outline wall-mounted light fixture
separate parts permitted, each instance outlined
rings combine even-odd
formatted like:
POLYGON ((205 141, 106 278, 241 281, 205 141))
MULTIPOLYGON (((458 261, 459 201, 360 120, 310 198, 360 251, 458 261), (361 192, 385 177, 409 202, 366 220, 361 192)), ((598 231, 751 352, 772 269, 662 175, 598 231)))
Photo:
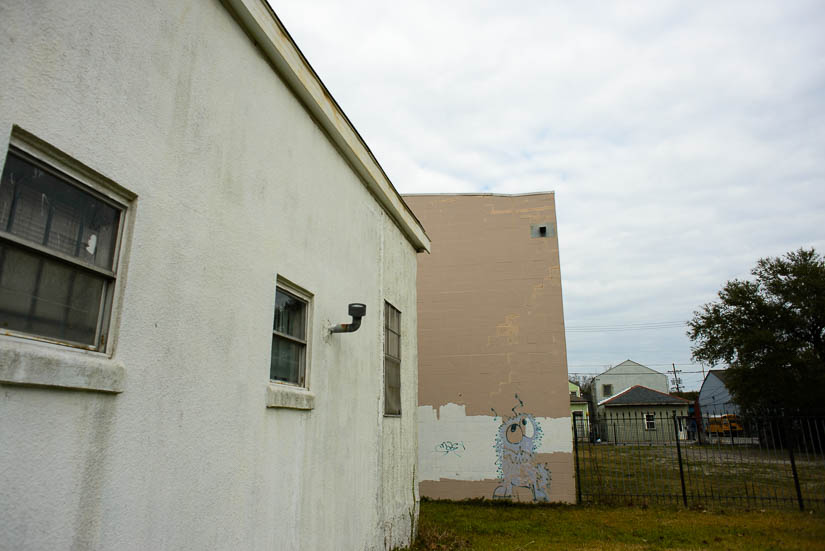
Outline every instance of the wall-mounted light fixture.
POLYGON ((352 319, 352 323, 346 324, 339 324, 330 328, 330 333, 338 333, 355 332, 360 326, 362 317, 364 317, 366 313, 366 305, 361 303, 351 303, 349 306, 348 312, 352 319))

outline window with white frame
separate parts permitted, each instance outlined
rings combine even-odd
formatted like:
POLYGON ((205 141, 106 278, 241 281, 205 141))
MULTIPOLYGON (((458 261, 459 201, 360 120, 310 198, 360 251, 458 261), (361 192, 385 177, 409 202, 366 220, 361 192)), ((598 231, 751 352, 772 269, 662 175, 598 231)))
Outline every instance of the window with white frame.
POLYGON ((384 356, 384 374, 385 386, 384 409, 385 415, 401 415, 401 384, 400 377, 401 355, 401 340, 400 311, 385 301, 384 319, 385 323, 384 356))
POLYGON ((270 371, 270 380, 288 383, 300 386, 306 386, 306 374, 309 297, 300 291, 279 281, 276 289, 270 371))
POLYGON ((7 334, 33 338, 96 351, 105 351, 108 340, 114 290, 118 275, 118 258, 126 211, 129 198, 123 197, 121 201, 92 178, 84 178, 79 171, 55 167, 64 165, 46 154, 15 146, 13 141, 7 153, 0 182, 0 328, 7 334))
POLYGON ((646 413, 648 414, 644 414, 645 430, 655 430, 655 415, 650 413, 646 413))

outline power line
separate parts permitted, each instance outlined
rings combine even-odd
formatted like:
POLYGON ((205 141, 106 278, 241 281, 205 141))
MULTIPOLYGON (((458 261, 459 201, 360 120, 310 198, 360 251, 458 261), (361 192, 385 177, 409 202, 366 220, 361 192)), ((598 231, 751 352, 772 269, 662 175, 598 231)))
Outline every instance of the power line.
POLYGON ((602 324, 594 325, 572 326, 570 327, 577 329, 600 328, 625 327, 646 326, 666 324, 686 324, 685 320, 677 320, 673 321, 666 321, 644 322, 639 322, 615 324, 602 324))
POLYGON ((681 321, 677 322, 664 322, 641 324, 610 325, 600 326, 576 326, 566 327, 565 330, 568 333, 603 333, 614 332, 637 331, 661 329, 672 329, 685 327, 688 323, 681 321))
MULTIPOLYGON (((586 367, 609 368, 616 367, 617 364, 599 363, 601 364, 568 364, 568 367, 586 367)), ((665 363, 645 363, 644 365, 647 367, 670 367, 672 362, 665 363)), ((688 361, 684 361, 682 362, 674 362, 678 365, 701 365, 694 362, 688 361)))
MULTIPOLYGON (((597 376, 602 374, 605 372, 592 372, 568 371, 568 375, 576 375, 597 376)), ((692 371, 678 370, 683 374, 700 374, 704 372, 700 370, 692 371)), ((621 373, 621 375, 649 375, 651 372, 634 372, 632 373, 621 373)), ((657 371, 657 373, 662 375, 669 376, 668 373, 657 371)))

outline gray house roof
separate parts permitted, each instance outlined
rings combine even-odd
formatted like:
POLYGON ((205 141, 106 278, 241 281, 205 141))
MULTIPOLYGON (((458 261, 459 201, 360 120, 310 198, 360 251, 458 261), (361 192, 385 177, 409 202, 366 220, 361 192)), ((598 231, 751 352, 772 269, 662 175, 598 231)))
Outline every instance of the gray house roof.
POLYGON ((599 406, 611 407, 620 406, 636 406, 659 405, 687 405, 691 401, 667 394, 640 385, 636 385, 600 402, 599 406))

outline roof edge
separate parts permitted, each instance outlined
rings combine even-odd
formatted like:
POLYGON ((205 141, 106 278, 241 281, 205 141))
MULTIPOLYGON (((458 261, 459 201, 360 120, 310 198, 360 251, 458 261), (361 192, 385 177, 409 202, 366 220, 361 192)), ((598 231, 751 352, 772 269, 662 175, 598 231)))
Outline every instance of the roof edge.
POLYGON ((619 397, 629 391, 636 386, 641 386, 639 385, 633 385, 622 390, 617 393, 603 399, 597 403, 597 406, 601 406, 614 399, 619 397))
POLYGON ((608 373, 614 369, 621 366, 626 363, 629 362, 645 369, 649 371, 654 374, 662 375, 667 377, 667 375, 633 360, 629 358, 617 364, 610 367, 601 373, 595 376, 595 378, 608 373))
POLYGON ((720 381, 725 389, 728 388, 725 380, 727 376, 723 373, 728 369, 709 369, 706 374, 699 389, 700 395, 706 383, 710 377, 712 375, 720 381))
POLYGON ((657 407, 680 406, 690 405, 686 403, 674 402, 653 403, 641 402, 637 403, 633 402, 634 403, 612 404, 604 404, 604 407, 609 407, 613 408, 622 407, 657 407))
MULTIPOLYGON (((609 402, 630 391, 636 388, 641 388, 667 397, 674 400, 682 402, 686 404, 691 404, 690 400, 679 397, 650 388, 643 385, 633 385, 610 397, 602 400, 596 405, 601 406, 605 406, 610 405, 609 402)), ((621 404, 624 405, 638 405, 636 404, 621 404)), ((668 404, 660 404, 664 406, 668 404)))
POLYGON ((239 24, 258 47, 287 85, 339 149, 360 177, 371 194, 396 223, 417 252, 430 252, 430 240, 421 224, 395 188, 363 139, 315 72, 269 4, 264 0, 220 0, 232 13, 239 24))
POLYGON ((463 193, 406 193, 402 194, 402 197, 432 196, 478 196, 509 197, 517 197, 537 195, 555 195, 554 189, 549 191, 540 191, 510 194, 500 193, 465 192, 463 193))

